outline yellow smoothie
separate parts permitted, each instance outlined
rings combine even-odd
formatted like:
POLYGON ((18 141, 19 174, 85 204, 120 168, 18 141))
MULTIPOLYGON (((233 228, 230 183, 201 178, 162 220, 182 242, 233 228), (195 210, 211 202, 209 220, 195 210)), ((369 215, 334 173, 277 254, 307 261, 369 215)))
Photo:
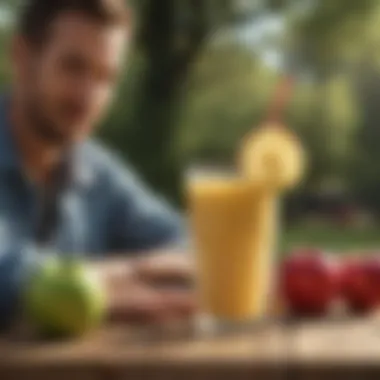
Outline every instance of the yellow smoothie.
POLYGON ((295 186, 302 177, 306 163, 304 151, 297 137, 285 127, 275 124, 267 124, 252 133, 244 140, 239 153, 240 170, 235 176, 221 175, 214 173, 208 176, 190 178, 188 185, 189 208, 196 253, 200 305, 204 313, 221 320, 234 321, 254 320, 265 316, 269 302, 273 261, 278 232, 278 203, 282 192, 295 186))
POLYGON ((204 312, 214 317, 224 320, 240 321, 261 318, 265 313, 269 292, 271 272, 270 268, 277 234, 276 228, 277 218, 277 197, 273 194, 253 188, 250 183, 238 178, 204 178, 192 181, 189 185, 190 218, 194 235, 198 273, 198 284, 201 307, 204 312))

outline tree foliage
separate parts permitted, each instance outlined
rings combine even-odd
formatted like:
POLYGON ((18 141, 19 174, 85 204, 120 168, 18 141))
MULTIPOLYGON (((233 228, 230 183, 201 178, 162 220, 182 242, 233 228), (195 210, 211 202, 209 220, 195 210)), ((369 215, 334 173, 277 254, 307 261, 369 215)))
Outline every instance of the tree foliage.
MULTIPOLYGON (((265 119, 270 101, 283 71, 289 70, 298 80, 284 121, 299 134, 310 152, 311 168, 306 186, 310 189, 334 177, 345 184, 357 197, 380 203, 380 159, 378 145, 380 136, 377 124, 380 117, 379 73, 380 49, 380 3, 375 0, 266 0, 248 1, 226 0, 131 0, 135 15, 135 44, 119 88, 119 95, 105 124, 99 131, 100 136, 133 163, 149 183, 174 199, 178 199, 181 173, 189 163, 200 160, 232 161, 240 140, 245 133, 265 119), (268 65, 258 48, 240 42, 239 32, 243 26, 251 25, 253 38, 256 25, 263 21, 263 15, 274 15, 283 21, 286 29, 263 40, 262 44, 276 50, 279 56, 283 55, 287 64, 268 65)), ((9 64, 7 58, 7 43, 10 32, 9 22, 0 25, 0 80, 3 84, 9 80, 9 64)), ((23 0, 0 0, 0 11, 15 12, 23 0)))

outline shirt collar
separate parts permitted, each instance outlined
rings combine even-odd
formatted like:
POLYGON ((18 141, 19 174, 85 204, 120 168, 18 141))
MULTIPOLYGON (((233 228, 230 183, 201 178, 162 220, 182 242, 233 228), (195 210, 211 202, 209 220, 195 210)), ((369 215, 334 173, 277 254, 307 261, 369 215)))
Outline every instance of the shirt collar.
MULTIPOLYGON (((11 131, 10 110, 10 95, 0 95, 0 170, 11 171, 17 171, 21 172, 22 168, 12 135, 11 131)), ((72 149, 69 158, 71 170, 70 171, 70 185, 76 187, 87 188, 93 184, 95 177, 95 169, 89 157, 85 153, 85 143, 83 144, 79 144, 72 149)))
POLYGON ((13 139, 11 133, 9 114, 10 105, 9 96, 1 95, 0 98, 0 169, 9 170, 20 169, 20 164, 13 139))
POLYGON ((84 142, 75 147, 72 151, 72 153, 69 158, 70 162, 71 169, 71 179, 73 182, 73 184, 82 188, 89 188, 94 183, 96 175, 96 169, 92 161, 85 153, 86 147, 84 142))

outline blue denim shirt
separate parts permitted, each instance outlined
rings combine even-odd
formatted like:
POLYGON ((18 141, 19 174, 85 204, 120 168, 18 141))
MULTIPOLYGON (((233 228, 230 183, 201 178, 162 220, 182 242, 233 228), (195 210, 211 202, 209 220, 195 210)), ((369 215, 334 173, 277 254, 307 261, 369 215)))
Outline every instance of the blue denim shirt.
MULTIPOLYGON (((76 148, 73 158, 73 172, 70 183, 59 199, 60 218, 51 246, 52 250, 61 254, 74 254, 86 257, 101 257, 106 254, 130 253, 159 248, 179 242, 182 236, 182 227, 181 218, 161 199, 147 189, 139 180, 130 168, 121 163, 117 158, 93 141, 89 141, 76 148)), ((0 105, 0 322, 10 317, 28 266, 38 258, 38 250, 35 246, 34 236, 39 204, 39 190, 25 177, 12 140, 6 100, 2 99, 0 105)))

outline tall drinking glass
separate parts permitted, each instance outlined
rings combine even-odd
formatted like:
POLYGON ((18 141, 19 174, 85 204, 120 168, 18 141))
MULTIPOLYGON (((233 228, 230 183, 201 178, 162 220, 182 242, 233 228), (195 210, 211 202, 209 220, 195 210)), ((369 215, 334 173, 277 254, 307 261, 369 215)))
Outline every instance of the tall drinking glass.
POLYGON ((230 172, 210 170, 192 170, 188 176, 187 187, 190 220, 193 236, 197 270, 197 283, 200 303, 203 319, 221 326, 264 319, 268 308, 268 301, 271 285, 272 263, 277 237, 277 213, 278 203, 277 196, 273 193, 255 188, 250 182, 230 172))

